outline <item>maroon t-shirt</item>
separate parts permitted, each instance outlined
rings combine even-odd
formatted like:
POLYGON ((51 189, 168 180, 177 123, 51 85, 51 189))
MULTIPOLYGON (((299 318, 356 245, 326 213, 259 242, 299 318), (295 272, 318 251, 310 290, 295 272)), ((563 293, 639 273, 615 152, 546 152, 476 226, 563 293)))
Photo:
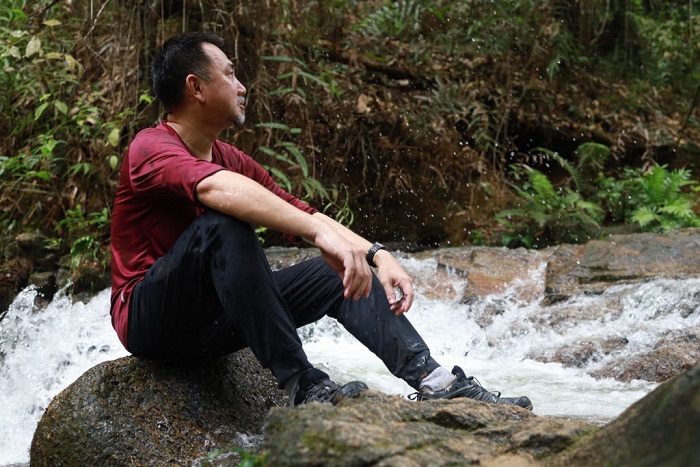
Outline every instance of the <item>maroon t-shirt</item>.
POLYGON ((317 211, 279 187, 265 170, 251 158, 233 146, 220 141, 214 142, 211 162, 198 159, 185 145, 174 130, 162 121, 157 127, 146 129, 138 133, 125 154, 111 218, 111 264, 112 278, 111 311, 112 323, 121 342, 126 346, 127 338, 129 304, 132 290, 158 258, 166 254, 182 233, 203 210, 203 206, 196 200, 196 186, 202 180, 220 170, 228 170, 242 174, 254 180, 289 203, 311 215, 317 211))

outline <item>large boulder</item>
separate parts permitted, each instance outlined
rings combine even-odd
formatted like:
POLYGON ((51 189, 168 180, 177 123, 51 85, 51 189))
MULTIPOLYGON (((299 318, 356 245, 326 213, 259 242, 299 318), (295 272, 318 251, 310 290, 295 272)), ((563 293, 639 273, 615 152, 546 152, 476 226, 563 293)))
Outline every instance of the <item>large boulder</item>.
POLYGON ((599 428, 584 422, 537 416, 518 407, 496 406, 465 399, 414 403, 398 397, 369 392, 338 407, 313 405, 297 408, 273 408, 265 432, 264 444, 269 466, 364 466, 437 466, 460 465, 511 466, 550 466, 585 467, 611 465, 618 466, 698 466, 700 451, 700 361, 692 370, 663 384, 608 425, 599 428))
POLYGON ((259 444, 264 421, 271 407, 287 404, 286 395, 278 389, 269 371, 263 370, 249 351, 245 350, 216 361, 175 365, 129 357, 102 363, 92 368, 53 399, 43 416, 34 435, 30 453, 31 466, 128 465, 190 465, 196 459, 200 459, 221 448, 234 446, 255 450, 259 444))
POLYGON ((440 400, 425 402, 413 402, 403 398, 369 391, 336 407, 318 404, 294 408, 275 408, 271 410, 265 433, 264 442, 268 465, 279 466, 362 466, 366 465, 387 466, 503 465, 522 466, 540 465, 537 460, 561 452, 583 436, 595 430, 594 426, 585 422, 538 416, 518 407, 486 404, 469 399, 440 400))
POLYGON ((700 277, 700 228, 678 230, 662 234, 642 233, 630 235, 614 235, 582 245, 565 245, 554 248, 548 263, 545 295, 547 302, 551 303, 576 295, 601 293, 612 285, 636 283, 658 277, 677 278, 700 277))

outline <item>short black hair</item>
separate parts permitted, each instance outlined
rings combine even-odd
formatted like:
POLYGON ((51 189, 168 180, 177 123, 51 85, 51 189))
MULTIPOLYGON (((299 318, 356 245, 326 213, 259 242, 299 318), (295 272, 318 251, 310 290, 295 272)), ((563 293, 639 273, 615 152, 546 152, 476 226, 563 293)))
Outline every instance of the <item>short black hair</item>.
POLYGON ((177 35, 169 38, 155 55, 151 66, 151 70, 153 91, 164 107, 166 112, 170 112, 176 109, 183 101, 185 85, 185 78, 190 74, 195 74, 205 79, 211 79, 207 69, 210 64, 210 60, 203 50, 202 43, 210 43, 224 50, 225 44, 224 40, 215 34, 204 32, 190 32, 177 35))

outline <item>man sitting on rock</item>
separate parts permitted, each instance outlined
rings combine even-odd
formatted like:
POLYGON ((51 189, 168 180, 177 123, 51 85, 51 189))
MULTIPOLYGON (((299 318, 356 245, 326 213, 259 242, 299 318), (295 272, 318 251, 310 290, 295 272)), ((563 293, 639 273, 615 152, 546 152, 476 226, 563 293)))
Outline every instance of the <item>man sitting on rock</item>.
POLYGON ((418 400, 467 397, 487 402, 533 408, 528 397, 506 398, 486 390, 456 367, 451 372, 432 359, 428 347, 403 314, 411 307, 414 295, 411 278, 382 244, 370 242, 276 186, 268 172, 237 148, 217 139, 222 131, 244 122, 246 88, 239 82, 219 36, 205 33, 187 33, 169 39, 153 59, 152 74, 154 92, 167 113, 166 120, 137 134, 124 157, 111 221, 112 279, 111 313, 113 326, 126 349, 135 355, 161 359, 191 359, 221 356, 249 346, 263 367, 270 369, 281 389, 285 387, 293 405, 315 401, 336 403, 368 388, 358 380, 340 386, 308 362, 296 329, 328 315, 338 320, 347 330, 377 355, 391 372, 417 390, 418 400), (272 272, 252 225, 260 225, 309 242, 320 250, 321 257, 272 272))

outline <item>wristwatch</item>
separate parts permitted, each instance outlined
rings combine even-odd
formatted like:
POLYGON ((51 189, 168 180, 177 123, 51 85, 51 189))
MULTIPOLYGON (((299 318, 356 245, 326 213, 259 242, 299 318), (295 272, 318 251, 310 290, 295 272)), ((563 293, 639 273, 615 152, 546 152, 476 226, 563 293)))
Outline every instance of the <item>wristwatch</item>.
POLYGON ((387 250, 387 248, 382 244, 378 242, 375 242, 370 248, 367 253, 366 255, 366 259, 368 263, 371 267, 377 267, 377 266, 374 262, 374 257, 376 253, 380 250, 387 250))

